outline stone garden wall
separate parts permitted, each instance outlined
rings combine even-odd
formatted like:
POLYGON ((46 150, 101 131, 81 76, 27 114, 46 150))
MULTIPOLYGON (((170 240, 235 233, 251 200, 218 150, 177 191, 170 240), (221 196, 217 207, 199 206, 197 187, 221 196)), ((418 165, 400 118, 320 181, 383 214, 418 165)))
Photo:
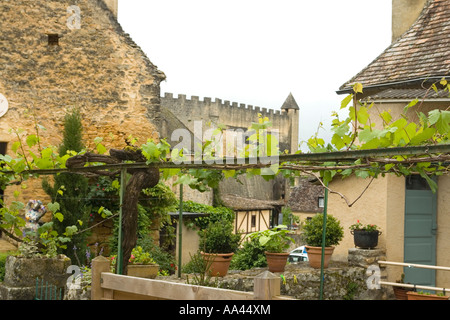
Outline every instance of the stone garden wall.
MULTIPOLYGON (((349 256, 348 263, 338 262, 331 262, 328 268, 324 270, 324 285, 323 300, 386 300, 393 299, 392 290, 393 289, 381 286, 377 287, 377 281, 386 281, 386 273, 385 268, 379 268, 377 260, 385 260, 385 253, 382 249, 367 250, 353 248, 349 250, 349 256)), ((310 267, 308 262, 289 263, 286 267, 285 272, 275 274, 280 276, 281 286, 281 294, 301 300, 318 300, 320 296, 320 269, 314 269, 310 267)), ((256 268, 244 271, 231 270, 225 277, 217 279, 219 286, 227 289, 253 292, 253 282, 255 277, 267 270, 267 268, 256 268)), ((158 279, 172 281, 185 282, 187 276, 191 284, 193 277, 189 275, 184 275, 181 280, 175 277, 158 277, 158 279)))
POLYGON ((40 287, 42 282, 52 288, 56 288, 58 293, 61 288, 61 296, 65 289, 67 280, 70 274, 66 273, 68 268, 71 264, 70 258, 60 254, 57 258, 25 258, 11 255, 7 258, 5 266, 5 277, 3 283, 0 283, 0 300, 32 300, 36 298, 36 285, 38 285, 38 292, 40 292, 40 287))
MULTIPOLYGON (((377 281, 386 281, 386 270, 379 267, 377 261, 386 259, 384 251, 379 249, 370 250, 356 249, 350 249, 348 263, 336 262, 331 262, 328 268, 324 270, 323 300, 386 300, 393 299, 392 288, 377 285, 377 281)), ((21 259, 11 256, 7 260, 5 280, 0 286, 0 300, 31 300, 35 298, 36 277, 42 278, 58 288, 65 287, 68 276, 67 269, 71 261, 62 257, 55 259, 21 259)), ((283 273, 275 273, 280 276, 281 288, 281 294, 301 300, 318 300, 320 293, 320 269, 312 269, 307 262, 289 263, 283 273)), ((228 289, 252 292, 253 288, 254 278, 267 270, 267 268, 256 268, 247 271, 230 270, 226 276, 218 279, 219 287, 228 289)), ((90 300, 90 284, 82 282, 80 290, 65 290, 64 299, 69 300, 90 300)), ((170 281, 194 284, 192 275, 183 274, 181 278, 175 276, 157 276, 158 280, 170 281)))

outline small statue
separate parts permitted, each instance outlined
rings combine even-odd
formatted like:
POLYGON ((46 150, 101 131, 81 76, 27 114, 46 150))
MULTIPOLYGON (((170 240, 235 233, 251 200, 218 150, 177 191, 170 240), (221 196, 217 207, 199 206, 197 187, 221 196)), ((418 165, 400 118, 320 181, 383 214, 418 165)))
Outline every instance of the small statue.
POLYGON ((25 210, 25 214, 26 222, 25 229, 28 231, 36 232, 39 226, 39 220, 44 216, 47 211, 47 210, 44 206, 40 200, 29 200, 29 201, 26 206, 25 210))

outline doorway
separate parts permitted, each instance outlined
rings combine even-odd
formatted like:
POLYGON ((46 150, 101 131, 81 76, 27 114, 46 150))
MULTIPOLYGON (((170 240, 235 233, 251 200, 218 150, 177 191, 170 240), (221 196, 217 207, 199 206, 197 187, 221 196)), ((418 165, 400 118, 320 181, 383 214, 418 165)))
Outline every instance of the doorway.
MULTIPOLYGON (((436 265, 436 241, 437 221, 436 217, 437 213, 437 198, 436 194, 432 192, 426 180, 417 174, 406 177, 405 211, 404 250, 404 263, 431 265, 436 265)), ((404 267, 405 282, 418 285, 435 286, 436 271, 431 269, 414 268, 404 267)))

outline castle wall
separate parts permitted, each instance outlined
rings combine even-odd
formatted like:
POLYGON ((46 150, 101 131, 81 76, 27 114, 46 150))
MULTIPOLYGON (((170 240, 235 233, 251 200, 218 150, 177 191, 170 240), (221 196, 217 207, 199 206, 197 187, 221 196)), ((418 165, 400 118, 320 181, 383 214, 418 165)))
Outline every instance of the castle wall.
POLYGON ((272 130, 276 130, 279 132, 280 146, 281 150, 287 149, 290 150, 290 137, 289 133, 290 125, 290 117, 286 111, 263 108, 256 106, 241 104, 235 102, 225 101, 216 98, 213 102, 212 98, 206 97, 202 100, 197 96, 192 96, 190 100, 184 95, 181 94, 176 97, 171 93, 166 93, 161 99, 161 107, 169 109, 191 132, 194 132, 194 121, 202 121, 204 130, 208 129, 210 124, 219 125, 226 125, 228 129, 243 129, 245 133, 252 122, 258 122, 258 113, 264 117, 268 117, 272 124, 272 130))

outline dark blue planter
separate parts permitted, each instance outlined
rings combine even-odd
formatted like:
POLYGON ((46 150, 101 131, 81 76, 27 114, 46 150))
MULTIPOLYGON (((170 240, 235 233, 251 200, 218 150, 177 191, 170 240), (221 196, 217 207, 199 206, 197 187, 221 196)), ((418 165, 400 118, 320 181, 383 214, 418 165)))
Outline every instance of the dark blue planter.
POLYGON ((367 249, 371 249, 375 248, 378 244, 378 238, 381 233, 380 231, 376 231, 356 230, 352 230, 351 233, 353 234, 354 238, 354 242, 355 246, 360 248, 367 249))

